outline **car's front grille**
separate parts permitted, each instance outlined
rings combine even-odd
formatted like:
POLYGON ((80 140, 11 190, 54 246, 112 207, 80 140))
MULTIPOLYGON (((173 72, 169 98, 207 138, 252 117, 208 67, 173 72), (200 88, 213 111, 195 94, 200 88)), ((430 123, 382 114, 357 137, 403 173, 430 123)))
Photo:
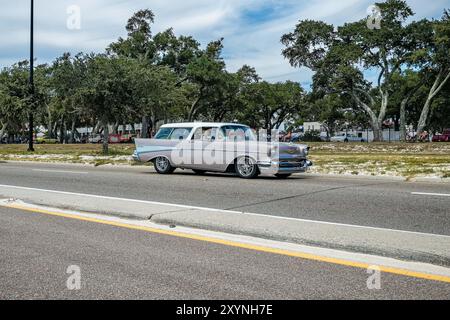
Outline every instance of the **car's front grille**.
POLYGON ((282 168, 295 168, 304 167, 306 164, 305 160, 281 160, 279 166, 282 168))

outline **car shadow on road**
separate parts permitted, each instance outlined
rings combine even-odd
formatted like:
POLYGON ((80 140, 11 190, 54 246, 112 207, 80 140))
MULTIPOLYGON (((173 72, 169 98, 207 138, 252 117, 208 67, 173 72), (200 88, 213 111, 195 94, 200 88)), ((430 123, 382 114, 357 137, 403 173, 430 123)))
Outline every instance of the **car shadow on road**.
MULTIPOLYGON (((189 170, 182 171, 178 170, 172 174, 167 176, 184 176, 188 177, 209 178, 214 178, 235 179, 242 180, 237 175, 230 173, 213 173, 197 174, 189 170)), ((283 179, 278 178, 274 176, 260 176, 252 180, 280 181, 303 180, 309 180, 314 178, 314 177, 302 175, 292 175, 291 177, 283 179)), ((155 172, 146 172, 143 174, 153 175, 158 176, 159 174, 155 172)))

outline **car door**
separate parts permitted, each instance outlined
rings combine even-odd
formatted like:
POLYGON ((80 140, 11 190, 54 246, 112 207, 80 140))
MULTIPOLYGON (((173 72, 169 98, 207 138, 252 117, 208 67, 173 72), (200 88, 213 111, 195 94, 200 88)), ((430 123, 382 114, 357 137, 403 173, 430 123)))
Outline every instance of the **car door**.
POLYGON ((190 152, 190 148, 191 146, 188 139, 191 135, 193 128, 191 127, 184 127, 182 128, 174 128, 171 133, 167 137, 167 143, 173 150, 171 153, 170 159, 173 165, 177 167, 182 168, 188 167, 191 162, 189 158, 190 152))
POLYGON ((199 127, 195 129, 191 137, 188 142, 190 151, 192 156, 190 163, 186 163, 185 168, 189 169, 211 171, 219 171, 210 154, 210 150, 216 147, 214 143, 216 139, 218 127, 207 126, 209 127, 199 127))

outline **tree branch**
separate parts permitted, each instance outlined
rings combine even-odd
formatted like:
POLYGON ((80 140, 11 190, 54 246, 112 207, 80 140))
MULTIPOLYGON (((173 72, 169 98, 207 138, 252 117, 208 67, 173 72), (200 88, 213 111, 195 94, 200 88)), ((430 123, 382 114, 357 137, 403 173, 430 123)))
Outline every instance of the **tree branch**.
POLYGON ((447 71, 441 71, 443 72, 439 74, 442 75, 446 73, 444 72, 447 72, 447 76, 446 77, 441 83, 434 91, 431 96, 431 98, 433 98, 439 93, 450 78, 450 70, 445 70, 447 71))

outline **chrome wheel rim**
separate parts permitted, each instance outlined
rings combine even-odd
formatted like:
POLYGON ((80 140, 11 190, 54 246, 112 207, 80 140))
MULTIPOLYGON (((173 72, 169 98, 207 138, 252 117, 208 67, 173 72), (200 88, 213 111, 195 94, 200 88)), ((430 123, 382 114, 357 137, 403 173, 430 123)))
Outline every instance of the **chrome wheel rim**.
POLYGON ((248 158, 240 158, 237 163, 237 168, 240 175, 244 177, 247 177, 252 175, 256 169, 256 167, 252 159, 248 158))
POLYGON ((156 165, 158 169, 158 170, 162 171, 166 171, 168 169, 169 165, 169 163, 168 159, 163 157, 160 157, 156 159, 156 165))

